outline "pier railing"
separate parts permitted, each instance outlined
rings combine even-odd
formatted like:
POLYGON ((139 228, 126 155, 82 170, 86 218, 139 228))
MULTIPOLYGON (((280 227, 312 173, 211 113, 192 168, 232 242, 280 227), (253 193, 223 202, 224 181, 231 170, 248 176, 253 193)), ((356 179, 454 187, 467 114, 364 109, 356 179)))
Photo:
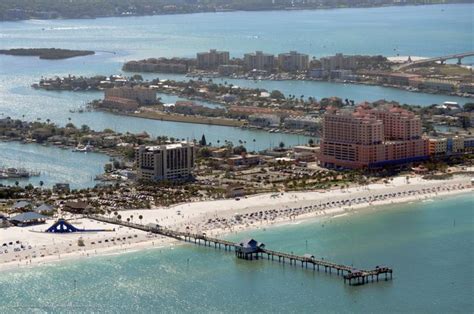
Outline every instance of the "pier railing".
POLYGON ((109 218, 97 215, 89 215, 88 218, 103 222, 127 227, 172 238, 182 241, 222 249, 226 251, 234 250, 236 256, 249 260, 263 258, 274 261, 278 258, 278 262, 283 263, 289 263, 293 265, 301 264, 301 267, 310 268, 319 271, 323 269, 327 273, 331 274, 335 272, 338 276, 342 276, 345 283, 349 283, 349 285, 360 285, 370 282, 380 281, 378 279, 391 280, 393 271, 390 267, 378 266, 371 270, 361 270, 350 266, 332 262, 322 259, 318 259, 311 255, 307 254, 303 256, 261 248, 251 252, 243 253, 240 249, 240 244, 236 242, 210 237, 205 234, 198 234, 173 230, 156 225, 145 225, 124 221, 114 218, 109 218))

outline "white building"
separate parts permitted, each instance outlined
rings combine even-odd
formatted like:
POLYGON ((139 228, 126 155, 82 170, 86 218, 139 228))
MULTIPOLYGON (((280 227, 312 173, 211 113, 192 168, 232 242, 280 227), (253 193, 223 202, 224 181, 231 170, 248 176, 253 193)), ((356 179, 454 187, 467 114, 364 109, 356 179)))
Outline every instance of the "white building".
POLYGON ((456 82, 454 81, 449 80, 431 79, 427 79, 429 80, 425 80, 422 82, 422 86, 427 89, 435 90, 436 91, 453 92, 456 88, 456 82))
POLYGON ((250 125, 261 127, 278 127, 280 124, 280 117, 274 114, 255 114, 253 115, 249 115, 248 120, 250 125))
POLYGON ((284 123, 286 128, 292 129, 305 130, 312 131, 316 131, 320 128, 321 124, 321 120, 322 119, 309 116, 290 116, 286 118, 285 117, 284 123))
POLYGON ((168 180, 186 180, 191 177, 195 162, 195 148, 193 143, 183 142, 156 146, 142 146, 137 149, 135 159, 136 159, 137 175, 138 179, 155 181, 168 180))

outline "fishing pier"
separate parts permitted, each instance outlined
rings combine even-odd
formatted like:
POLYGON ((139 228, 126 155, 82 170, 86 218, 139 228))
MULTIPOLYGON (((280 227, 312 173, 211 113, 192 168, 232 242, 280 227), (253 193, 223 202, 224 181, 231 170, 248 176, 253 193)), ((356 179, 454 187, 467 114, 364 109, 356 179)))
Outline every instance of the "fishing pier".
POLYGON ((301 265, 301 268, 311 268, 315 271, 322 271, 324 268, 324 273, 334 274, 342 277, 345 284, 354 285, 362 285, 371 282, 377 282, 381 280, 387 281, 392 279, 393 269, 383 266, 377 266, 371 270, 362 270, 347 265, 339 264, 322 259, 318 259, 310 254, 298 255, 267 249, 264 244, 252 239, 247 239, 238 243, 221 239, 210 237, 205 234, 199 234, 177 231, 158 226, 144 225, 96 215, 89 215, 88 218, 103 222, 127 227, 176 239, 177 240, 204 246, 226 251, 234 251, 236 257, 247 260, 260 259, 265 259, 282 263, 288 263, 295 266, 301 265))

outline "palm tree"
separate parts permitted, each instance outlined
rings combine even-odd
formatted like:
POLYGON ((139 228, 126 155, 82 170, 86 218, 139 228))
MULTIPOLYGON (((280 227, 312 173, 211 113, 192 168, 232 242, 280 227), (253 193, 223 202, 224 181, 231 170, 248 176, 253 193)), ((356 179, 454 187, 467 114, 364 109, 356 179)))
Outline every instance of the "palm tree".
POLYGON ((117 219, 120 220, 121 220, 122 216, 121 215, 117 215, 117 219))
POLYGON ((141 215, 139 215, 140 224, 141 223, 142 223, 143 216, 141 215))

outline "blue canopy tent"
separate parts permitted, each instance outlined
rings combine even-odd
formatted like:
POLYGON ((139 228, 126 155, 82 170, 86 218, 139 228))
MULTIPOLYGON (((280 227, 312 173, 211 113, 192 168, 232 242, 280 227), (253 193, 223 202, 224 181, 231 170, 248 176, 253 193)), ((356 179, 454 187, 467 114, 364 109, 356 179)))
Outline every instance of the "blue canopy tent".
POLYGON ((88 229, 90 230, 83 229, 79 229, 74 226, 65 220, 65 219, 61 218, 45 231, 45 232, 54 233, 63 233, 84 232, 97 232, 112 231, 114 230, 100 229, 88 229))
POLYGON ((75 232, 82 231, 78 229, 65 220, 63 219, 59 219, 59 220, 46 230, 46 232, 55 233, 66 233, 75 232))

